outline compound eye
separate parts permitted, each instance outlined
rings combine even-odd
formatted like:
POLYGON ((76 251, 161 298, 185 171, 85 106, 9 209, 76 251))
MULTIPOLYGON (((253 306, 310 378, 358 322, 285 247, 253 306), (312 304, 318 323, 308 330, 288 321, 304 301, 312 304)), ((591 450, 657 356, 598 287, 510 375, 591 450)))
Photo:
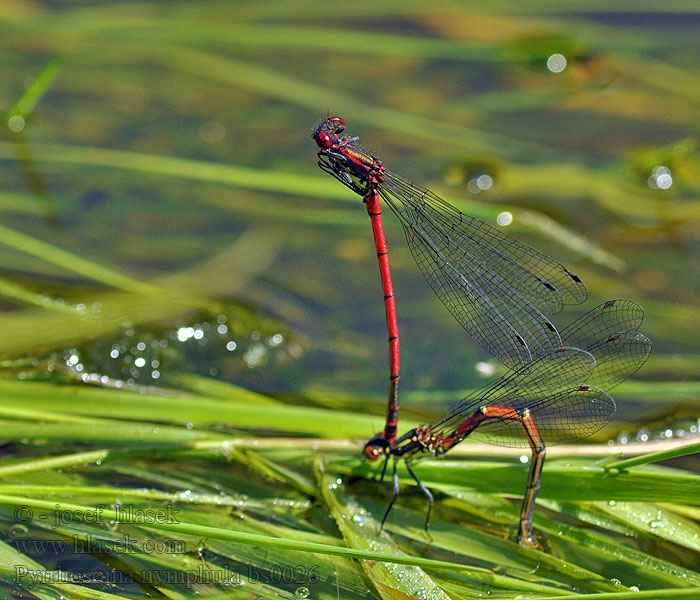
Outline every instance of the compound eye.
POLYGON ((325 131, 321 131, 316 135, 315 140, 318 146, 325 149, 330 148, 333 144, 332 140, 329 134, 325 131))
POLYGON ((328 123, 329 123, 335 133, 341 133, 345 128, 345 121, 340 117, 336 116, 328 119, 328 123))
POLYGON ((374 446, 367 446, 364 450, 365 458, 372 461, 379 459, 382 454, 382 452, 378 447, 374 446))

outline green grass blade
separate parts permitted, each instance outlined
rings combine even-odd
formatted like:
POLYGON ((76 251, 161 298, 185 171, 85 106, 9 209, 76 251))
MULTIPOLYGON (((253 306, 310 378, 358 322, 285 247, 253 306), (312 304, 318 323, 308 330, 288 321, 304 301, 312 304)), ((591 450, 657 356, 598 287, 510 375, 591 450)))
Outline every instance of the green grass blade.
MULTIPOLYGON (((693 504, 700 503, 700 498, 697 493, 700 477, 659 468, 639 469, 614 475, 597 465, 563 464, 550 462, 545 464, 540 497, 558 500, 579 500, 652 501, 683 502, 693 504)), ((415 471, 428 488, 438 488, 442 485, 466 489, 473 488, 488 492, 522 496, 527 478, 527 466, 492 462, 476 462, 439 460, 426 460, 416 465, 415 471)), ((332 461, 332 467, 342 472, 368 477, 377 476, 377 465, 358 464, 354 459, 344 459, 332 461)), ((409 484, 414 482, 402 465, 399 470, 402 482, 409 484)))
POLYGON ((698 598, 700 595, 700 587, 695 587, 691 588, 681 589, 674 588, 625 592, 616 592, 596 594, 579 594, 559 596, 557 600, 641 600, 648 599, 652 600, 684 598, 698 598))
POLYGON ((141 394, 123 390, 103 389, 96 387, 69 387, 47 383, 0 381, 0 391, 4 404, 14 408, 46 409, 54 413, 64 412, 68 414, 151 422, 156 415, 159 422, 183 425, 190 423, 200 425, 228 422, 237 427, 261 428, 289 432, 312 434, 320 437, 339 436, 359 438, 367 435, 367 421, 364 415, 336 410, 328 410, 311 407, 280 405, 271 410, 269 402, 253 403, 255 395, 243 390, 240 396, 223 404, 219 398, 212 399, 179 392, 160 390, 158 394, 141 394))
POLYGON ((658 462, 683 456, 686 456, 700 452, 700 442, 693 442, 673 449, 655 452, 631 458, 621 459, 615 460, 604 465, 606 469, 613 469, 624 470, 636 466, 658 462))
MULTIPOLYGON (((113 150, 62 144, 34 144, 31 149, 36 159, 69 164, 99 166, 109 168, 118 168, 156 175, 203 181, 211 183, 220 183, 264 191, 318 198, 333 198, 355 203, 356 199, 329 178, 317 175, 308 176, 200 161, 195 160, 118 150, 113 150)), ((14 148, 10 143, 0 141, 0 159, 14 159, 14 148)))
MULTIPOLYGON (((133 512, 129 513, 111 508, 102 509, 70 503, 60 503, 60 509, 81 514, 99 514, 105 520, 141 525, 158 530, 187 534, 201 538, 212 538, 247 544, 259 545, 267 547, 359 559, 378 560, 400 564, 423 566, 430 566, 434 568, 469 571, 470 567, 440 560, 434 560, 395 554, 387 554, 378 552, 357 550, 338 546, 282 539, 219 528, 179 522, 175 519, 165 522, 133 512)), ((26 506, 51 513, 57 509, 56 502, 2 494, 0 498, 0 504, 12 506, 26 506)))
POLYGON ((135 293, 153 295, 160 291, 157 287, 105 267, 48 243, 0 224, 0 243, 1 243, 46 261, 104 284, 135 293))
POLYGON ((78 423, 49 423, 41 424, 0 419, 0 425, 6 433, 5 439, 39 442, 46 440, 121 446, 125 445, 144 444, 154 447, 160 444, 167 445, 180 444, 198 440, 224 438, 221 434, 153 424, 106 422, 78 423))
POLYGON ((44 95, 48 92, 56 78, 62 69, 65 63, 65 56, 60 54, 55 56, 45 64, 16 101, 6 112, 3 116, 3 120, 6 121, 16 116, 25 119, 31 114, 38 103, 44 95))
POLYGON ((638 502, 608 502, 595 504, 602 511, 634 527, 638 530, 658 537, 700 553, 700 527, 695 522, 677 515, 659 506, 638 502))

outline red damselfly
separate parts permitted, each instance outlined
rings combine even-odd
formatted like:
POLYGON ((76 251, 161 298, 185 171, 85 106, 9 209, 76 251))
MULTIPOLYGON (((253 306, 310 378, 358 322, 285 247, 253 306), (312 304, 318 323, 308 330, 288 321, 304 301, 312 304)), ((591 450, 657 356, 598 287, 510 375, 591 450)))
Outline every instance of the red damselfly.
POLYGON ((316 126, 313 137, 319 147, 319 166, 363 198, 371 219, 383 286, 390 348, 390 384, 385 428, 366 444, 364 452, 369 459, 378 459, 395 443, 398 421, 398 389, 400 374, 399 334, 394 293, 383 226, 380 197, 388 204, 403 226, 408 245, 420 269, 437 295, 466 331, 504 364, 514 369, 527 369, 534 359, 561 346, 561 339, 556 329, 545 315, 558 313, 564 305, 582 303, 587 297, 586 288, 580 279, 563 266, 544 254, 475 218, 467 216, 431 192, 384 169, 381 161, 356 144, 357 137, 340 136, 346 125, 341 117, 332 117, 316 126))
POLYGON ((600 305, 561 331, 562 347, 543 354, 531 364, 473 393, 452 408, 435 423, 421 426, 406 433, 385 451, 385 458, 394 457, 393 472, 394 496, 381 521, 383 525, 399 493, 397 461, 403 459, 409 473, 430 502, 425 525, 427 530, 433 503, 433 495, 420 481, 411 466, 412 461, 428 455, 441 456, 470 435, 497 445, 531 448, 532 457, 526 492, 522 506, 517 537, 522 545, 536 545, 532 522, 535 500, 540 486, 546 446, 572 442, 590 436, 608 423, 615 414, 616 404, 607 392, 636 372, 645 362, 651 350, 651 341, 637 330, 643 319, 643 309, 630 300, 613 300, 600 305))

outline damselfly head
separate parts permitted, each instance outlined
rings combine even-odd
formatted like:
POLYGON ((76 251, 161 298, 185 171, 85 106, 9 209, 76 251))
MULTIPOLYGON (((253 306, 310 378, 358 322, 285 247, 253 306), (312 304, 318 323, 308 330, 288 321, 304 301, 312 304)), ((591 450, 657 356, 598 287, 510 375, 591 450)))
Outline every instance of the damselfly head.
POLYGON ((337 117, 331 117, 317 126, 312 137, 320 148, 325 149, 331 148, 337 141, 339 132, 340 133, 345 129, 345 122, 342 118, 335 116, 337 117))
POLYGON ((363 451, 364 456, 367 460, 374 461, 378 460, 380 457, 384 455, 384 450, 378 446, 366 445, 363 451))
POLYGON ((389 445, 384 438, 384 432, 379 432, 364 445, 363 452, 363 458, 371 461, 375 461, 386 455, 389 448, 389 445))

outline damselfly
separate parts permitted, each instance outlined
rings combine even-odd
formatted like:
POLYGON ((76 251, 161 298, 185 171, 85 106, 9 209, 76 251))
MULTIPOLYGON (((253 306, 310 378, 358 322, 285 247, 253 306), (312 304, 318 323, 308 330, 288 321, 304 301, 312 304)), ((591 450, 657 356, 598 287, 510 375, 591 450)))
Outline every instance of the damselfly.
POLYGON ((346 125, 341 117, 332 117, 316 126, 313 137, 319 147, 319 166, 363 198, 371 219, 383 285, 390 350, 390 384, 385 428, 366 444, 364 452, 370 460, 382 456, 396 441, 399 408, 398 389, 400 374, 399 334, 394 293, 382 220, 380 197, 388 204, 403 226, 409 247, 420 269, 437 295, 466 331, 486 349, 507 366, 527 370, 534 359, 562 346, 559 334, 545 314, 555 314, 568 304, 579 304, 587 298, 586 288, 579 278, 553 259, 497 229, 464 214, 431 192, 384 169, 382 162, 356 144, 357 137, 340 136, 346 125))
POLYGON ((547 445, 567 443, 588 437, 606 425, 615 414, 615 402, 607 392, 636 372, 645 362, 651 350, 651 341, 637 330, 643 321, 643 309, 630 300, 613 300, 600 305, 561 331, 562 342, 567 345, 541 355, 533 363, 472 394, 453 407, 435 423, 421 426, 406 433, 383 452, 387 461, 393 456, 394 496, 384 515, 383 525, 399 493, 397 466, 398 459, 403 459, 409 473, 430 502, 425 525, 427 530, 433 503, 433 495, 420 481, 411 466, 412 461, 428 455, 441 456, 470 435, 497 445, 531 448, 532 457, 526 492, 522 506, 517 537, 522 545, 536 545, 532 522, 535 500, 539 490, 547 445))

